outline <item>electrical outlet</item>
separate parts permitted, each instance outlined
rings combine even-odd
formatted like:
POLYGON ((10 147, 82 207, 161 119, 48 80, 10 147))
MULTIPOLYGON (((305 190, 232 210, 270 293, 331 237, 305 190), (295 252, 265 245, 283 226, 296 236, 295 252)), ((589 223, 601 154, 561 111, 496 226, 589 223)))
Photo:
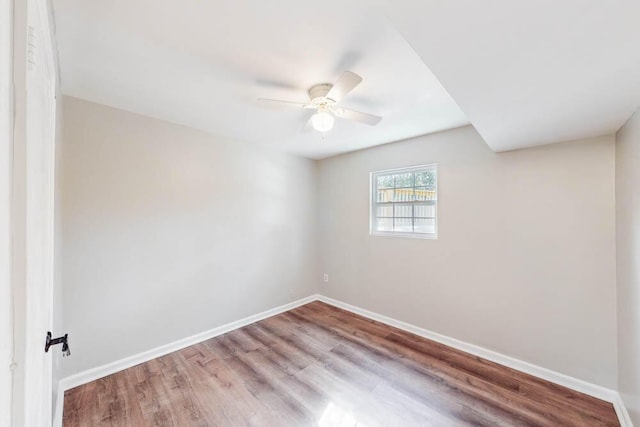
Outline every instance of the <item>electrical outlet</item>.
POLYGON ((323 276, 323 282, 329 282, 329 275, 326 273, 324 273, 323 276))

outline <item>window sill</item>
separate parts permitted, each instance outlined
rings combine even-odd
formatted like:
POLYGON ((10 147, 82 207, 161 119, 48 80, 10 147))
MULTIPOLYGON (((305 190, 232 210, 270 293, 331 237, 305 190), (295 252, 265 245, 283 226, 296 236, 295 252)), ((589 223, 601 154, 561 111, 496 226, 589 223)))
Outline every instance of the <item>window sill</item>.
POLYGON ((411 233, 391 232, 371 231, 369 235, 378 237, 382 236, 387 237, 394 237, 416 239, 437 240, 437 233, 431 234, 411 233))

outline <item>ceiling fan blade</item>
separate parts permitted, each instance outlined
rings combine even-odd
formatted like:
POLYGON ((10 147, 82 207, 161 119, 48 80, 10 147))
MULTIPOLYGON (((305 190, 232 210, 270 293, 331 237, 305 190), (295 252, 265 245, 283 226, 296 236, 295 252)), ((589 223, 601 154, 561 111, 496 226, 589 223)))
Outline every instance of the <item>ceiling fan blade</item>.
POLYGON ((382 117, 349 109, 341 108, 333 108, 332 110, 336 116, 345 119, 359 122, 365 124, 373 126, 378 124, 382 119, 382 117))
POLYGON ((276 105, 290 107, 305 108, 314 108, 312 104, 289 101, 271 99, 261 98, 256 99, 258 102, 270 105, 276 105))
POLYGON ((326 96, 326 97, 338 102, 342 99, 359 84, 363 80, 360 76, 352 72, 348 71, 344 71, 338 80, 333 86, 326 96))

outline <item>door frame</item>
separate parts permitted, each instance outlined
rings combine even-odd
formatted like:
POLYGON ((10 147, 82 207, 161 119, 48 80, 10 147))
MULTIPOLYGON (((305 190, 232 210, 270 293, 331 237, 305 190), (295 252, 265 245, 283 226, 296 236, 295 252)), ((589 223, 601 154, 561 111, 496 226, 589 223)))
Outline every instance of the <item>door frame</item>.
POLYGON ((53 321, 54 253, 54 214, 56 107, 56 69, 51 17, 48 0, 27 0, 27 61, 26 84, 26 128, 25 171, 26 176, 25 195, 25 249, 25 280, 25 377, 24 392, 25 422, 27 426, 52 425, 52 352, 44 353, 44 342, 47 331, 52 331, 53 321))
POLYGON ((53 408, 52 401, 52 352, 44 353, 45 334, 53 328, 54 251, 55 169, 57 68, 53 35, 53 24, 49 0, 27 0, 27 52, 25 122, 26 127, 24 169, 26 180, 24 188, 25 214, 25 293, 24 406, 24 421, 27 426, 51 425, 53 408))
POLYGON ((57 60, 55 50, 50 0, 0 0, 0 332, 4 340, 0 350, 0 425, 17 426, 33 426, 50 425, 52 413, 51 372, 51 354, 44 354, 44 337, 52 322, 53 264, 53 200, 55 157, 55 96, 58 83, 57 60), (34 125, 33 119, 36 108, 43 108, 41 125, 34 125), (33 314, 44 310, 48 315, 34 318, 33 314), (48 93, 39 99, 36 93, 48 93), (37 323, 37 318, 47 320, 37 323))
POLYGON ((0 0, 0 178, 0 236, 4 236, 0 241, 0 336, 7 337, 0 349, 0 425, 11 425, 12 421, 13 348, 13 326, 12 303, 13 299, 12 284, 12 217, 13 155, 13 86, 12 82, 13 68, 13 0, 0 0))

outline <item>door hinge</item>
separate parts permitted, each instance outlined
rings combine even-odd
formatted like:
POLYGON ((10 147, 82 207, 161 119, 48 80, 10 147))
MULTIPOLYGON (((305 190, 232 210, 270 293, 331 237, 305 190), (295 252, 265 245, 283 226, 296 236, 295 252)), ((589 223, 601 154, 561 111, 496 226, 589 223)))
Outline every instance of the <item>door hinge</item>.
POLYGON ((70 350, 68 342, 68 333, 61 337, 52 338, 52 332, 47 332, 46 340, 45 345, 45 352, 49 351, 50 347, 58 344, 62 344, 62 351, 63 357, 71 355, 70 350))

